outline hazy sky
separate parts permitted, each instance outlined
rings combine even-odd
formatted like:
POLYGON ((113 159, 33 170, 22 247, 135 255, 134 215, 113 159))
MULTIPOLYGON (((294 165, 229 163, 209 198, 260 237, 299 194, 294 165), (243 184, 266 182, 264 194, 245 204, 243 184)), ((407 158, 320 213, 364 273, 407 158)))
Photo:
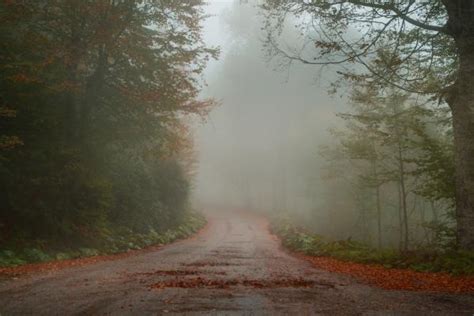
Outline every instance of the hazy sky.
MULTIPOLYGON (((222 104, 212 112, 206 124, 201 124, 196 130, 196 146, 199 153, 200 164, 195 192, 198 199, 203 202, 224 204, 239 207, 255 207, 268 208, 272 207, 295 208, 308 208, 311 201, 312 189, 308 183, 318 181, 318 160, 317 149, 327 136, 327 130, 334 121, 334 113, 341 110, 341 100, 330 98, 327 94, 327 82, 319 68, 313 66, 295 65, 288 71, 274 71, 277 62, 269 63, 261 44, 265 34, 261 29, 261 19, 256 8, 250 4, 240 4, 236 1, 210 1, 205 11, 211 15, 204 23, 204 37, 208 45, 221 47, 222 53, 219 60, 210 64, 205 75, 208 86, 203 90, 203 96, 217 98, 222 104)), ((295 40, 290 33, 285 40, 290 42, 295 40)))

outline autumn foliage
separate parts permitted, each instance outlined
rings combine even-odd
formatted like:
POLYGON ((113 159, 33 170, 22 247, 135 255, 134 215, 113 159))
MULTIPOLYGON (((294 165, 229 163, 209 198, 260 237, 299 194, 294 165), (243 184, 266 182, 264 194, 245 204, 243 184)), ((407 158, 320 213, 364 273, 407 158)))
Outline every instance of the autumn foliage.
POLYGON ((215 104, 214 100, 199 100, 201 73, 209 59, 217 56, 218 50, 204 46, 201 37, 202 1, 81 1, 49 1, 4 1, 0 3, 1 33, 0 54, 0 145, 0 244, 7 248, 33 244, 40 248, 100 244, 116 235, 131 231, 142 233, 157 232, 180 224, 186 211, 193 157, 192 143, 186 124, 189 115, 204 117, 215 104))
POLYGON ((474 277, 470 276, 453 276, 447 273, 419 272, 406 269, 389 269, 381 265, 370 265, 343 261, 327 257, 311 257, 302 255, 301 257, 311 262, 317 267, 328 271, 350 275, 362 281, 385 289, 394 290, 420 291, 437 292, 462 293, 474 293, 474 277))

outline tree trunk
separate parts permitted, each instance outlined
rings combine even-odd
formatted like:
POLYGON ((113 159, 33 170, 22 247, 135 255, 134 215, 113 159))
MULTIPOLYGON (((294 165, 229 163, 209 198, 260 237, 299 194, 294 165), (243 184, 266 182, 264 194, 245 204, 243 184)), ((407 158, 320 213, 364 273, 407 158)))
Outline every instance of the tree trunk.
MULTIPOLYGON (((456 183, 456 211, 458 240, 461 248, 469 250, 474 250, 474 81, 473 74, 468 76, 464 75, 460 76, 455 86, 456 93, 453 93, 449 100, 449 104, 452 110, 455 151, 456 183)), ((462 61, 460 67, 465 67, 464 64, 470 64, 470 67, 474 69, 474 53, 468 60, 462 61)))
POLYGON ((374 154, 371 160, 372 170, 373 183, 375 186, 376 208, 377 224, 377 241, 378 249, 382 249, 382 222, 381 199, 381 194, 380 190, 381 184, 379 178, 378 170, 377 165, 377 147, 376 142, 372 139, 371 143, 372 147, 372 150, 374 154))
POLYGON ((370 238, 369 229, 366 211, 365 207, 362 206, 361 210, 360 211, 360 223, 361 221, 360 229, 361 231, 360 232, 364 243, 369 243, 369 245, 371 241, 370 238))
POLYGON ((376 190, 376 196, 377 214, 377 218, 378 238, 378 248, 381 249, 382 247, 382 226, 381 209, 380 190, 380 186, 377 185, 376 190))
POLYGON ((438 212, 435 206, 434 201, 430 201, 430 204, 432 212, 432 216, 433 216, 432 220, 436 223, 438 223, 438 212))
POLYGON ((404 241, 403 250, 408 250, 409 242, 408 210, 407 209, 407 197, 405 179, 405 168, 403 158, 402 145, 400 142, 398 145, 398 155, 399 171, 400 183, 401 205, 403 213, 404 235, 404 241))
POLYGON ((378 245, 378 249, 382 249, 382 220, 381 207, 380 188, 377 169, 376 161, 372 161, 373 175, 373 177, 376 183, 375 184, 376 205, 377 221, 378 245))
POLYGON ((89 138, 90 127, 92 118, 91 119, 91 114, 94 108, 98 106, 98 103, 100 99, 105 78, 107 66, 107 55, 104 47, 100 47, 97 66, 94 72, 88 80, 86 86, 84 101, 81 108, 80 115, 80 139, 83 146, 89 138))
POLYGON ((402 251, 403 247, 403 228, 402 209, 402 200, 401 187, 400 182, 397 183, 398 195, 398 210, 399 230, 399 250, 402 251))
POLYGON ((458 240, 461 248, 468 250, 474 250, 474 2, 463 0, 443 0, 448 13, 447 31, 455 39, 459 61, 457 80, 448 92, 447 101, 452 111, 453 121, 453 129, 455 149, 456 185, 456 211, 458 240))
MULTIPOLYGON (((77 144, 79 137, 79 120, 80 122, 79 113, 80 101, 76 92, 67 91, 65 94, 65 119, 64 130, 65 142, 71 144, 77 144)), ((80 61, 83 56, 86 44, 81 39, 81 35, 84 30, 76 23, 71 23, 70 27, 71 31, 71 35, 69 43, 70 47, 68 52, 70 56, 70 60, 66 68, 68 75, 68 79, 71 84, 78 84, 77 75, 80 61)))

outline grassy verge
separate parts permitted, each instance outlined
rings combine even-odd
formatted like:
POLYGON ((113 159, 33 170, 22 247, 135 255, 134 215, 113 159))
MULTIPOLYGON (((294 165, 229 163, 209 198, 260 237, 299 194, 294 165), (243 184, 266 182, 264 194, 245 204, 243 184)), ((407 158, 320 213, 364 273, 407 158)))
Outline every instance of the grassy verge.
POLYGON ((387 268, 403 268, 426 272, 446 272, 456 275, 474 275, 474 252, 470 252, 450 249, 444 250, 419 249, 403 253, 395 250, 387 249, 378 250, 358 242, 347 240, 330 241, 321 236, 309 232, 303 228, 295 226, 287 220, 280 220, 272 220, 271 227, 272 232, 282 240, 283 245, 293 250, 312 256, 322 256, 331 257, 339 260, 353 262, 368 264, 380 264, 387 268))
MULTIPOLYGON (((0 267, 12 267, 30 263, 44 262, 56 260, 62 260, 89 257, 94 256, 120 253, 143 248, 153 245, 162 245, 191 236, 200 230, 206 223, 206 219, 201 214, 194 212, 189 212, 184 218, 183 222, 179 226, 161 233, 151 230, 147 233, 137 233, 125 228, 118 228, 112 231, 102 240, 94 245, 100 244, 100 248, 96 246, 92 247, 85 246, 72 249, 68 248, 60 249, 54 249, 48 248, 48 244, 43 242, 33 241, 27 243, 27 246, 21 248, 15 247, 5 247, 0 250, 0 267)), ((24 240, 21 244, 25 244, 24 240)))

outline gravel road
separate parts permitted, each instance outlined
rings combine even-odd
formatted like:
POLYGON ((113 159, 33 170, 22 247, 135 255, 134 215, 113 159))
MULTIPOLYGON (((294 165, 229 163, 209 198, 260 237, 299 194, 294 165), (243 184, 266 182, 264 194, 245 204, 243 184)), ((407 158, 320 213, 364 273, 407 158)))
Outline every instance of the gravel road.
POLYGON ((474 296, 424 293, 382 290, 359 283, 352 278, 316 269, 310 263, 295 257, 281 249, 277 239, 269 233, 265 220, 254 215, 239 213, 209 214, 209 226, 195 237, 172 244, 159 250, 140 253, 125 258, 55 271, 35 273, 15 278, 4 278, 0 280, 0 315, 153 315, 172 314, 199 315, 430 315, 474 315, 474 296))

